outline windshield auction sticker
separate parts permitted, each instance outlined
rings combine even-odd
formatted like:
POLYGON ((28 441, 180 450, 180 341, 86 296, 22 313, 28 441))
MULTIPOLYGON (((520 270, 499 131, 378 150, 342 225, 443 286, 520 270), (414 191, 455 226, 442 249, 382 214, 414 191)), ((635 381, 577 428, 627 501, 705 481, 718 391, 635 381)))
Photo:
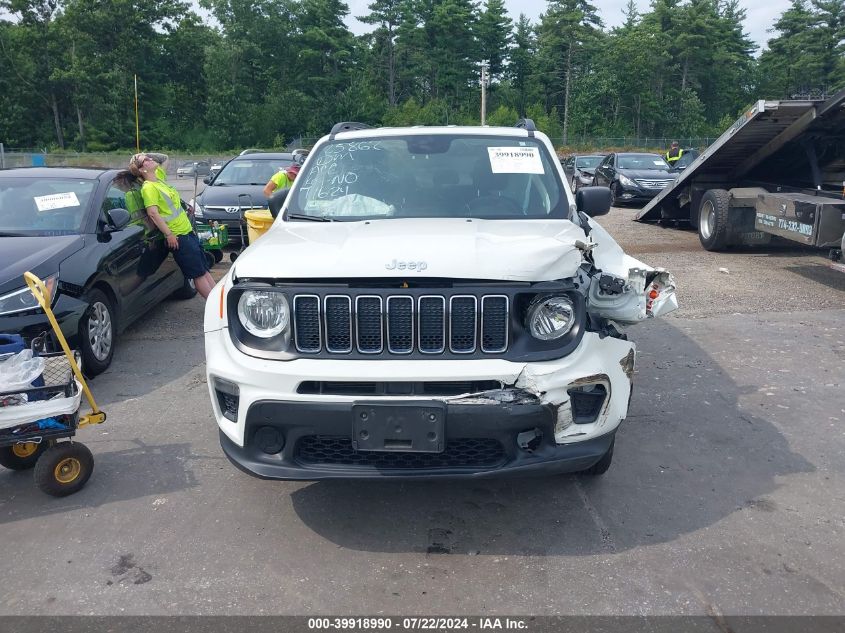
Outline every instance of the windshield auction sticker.
POLYGON ((512 147, 487 147, 493 173, 510 173, 543 174, 544 171, 538 147, 512 147))
POLYGON ((33 197, 38 211, 41 212, 71 207, 78 207, 80 204, 75 192, 62 193, 33 197))

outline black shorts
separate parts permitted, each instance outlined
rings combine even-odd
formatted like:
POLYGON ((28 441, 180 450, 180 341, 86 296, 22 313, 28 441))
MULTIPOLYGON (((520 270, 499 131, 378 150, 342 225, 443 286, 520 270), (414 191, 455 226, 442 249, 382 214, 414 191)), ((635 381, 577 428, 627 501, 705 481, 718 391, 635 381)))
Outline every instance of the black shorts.
POLYGON ((204 254, 197 235, 192 232, 190 234, 177 236, 180 247, 172 252, 175 260, 186 279, 195 279, 201 277, 208 271, 204 254))

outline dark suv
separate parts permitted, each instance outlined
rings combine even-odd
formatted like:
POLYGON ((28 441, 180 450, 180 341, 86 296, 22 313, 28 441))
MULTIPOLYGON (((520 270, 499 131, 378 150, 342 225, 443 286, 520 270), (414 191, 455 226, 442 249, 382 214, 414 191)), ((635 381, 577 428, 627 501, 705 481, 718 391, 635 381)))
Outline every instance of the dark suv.
MULTIPOLYGON (((289 167, 294 161, 294 154, 287 153, 256 152, 252 151, 238 156, 227 162, 218 173, 205 179, 207 186, 198 196, 194 204, 196 217, 205 222, 216 220, 220 223, 228 225, 230 243, 240 245, 240 230, 241 214, 252 209, 267 209, 267 199, 263 193, 264 186, 274 174, 289 167)), ((246 227, 242 230, 246 239, 246 227)))

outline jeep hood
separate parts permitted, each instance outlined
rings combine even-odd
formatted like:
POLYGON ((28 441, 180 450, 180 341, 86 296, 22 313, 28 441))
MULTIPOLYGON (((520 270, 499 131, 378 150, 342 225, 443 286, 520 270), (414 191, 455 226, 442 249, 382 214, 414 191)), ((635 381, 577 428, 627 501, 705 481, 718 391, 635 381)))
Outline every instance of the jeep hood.
POLYGON ((540 281, 567 278, 575 275, 582 261, 582 252, 576 246, 576 242, 587 242, 583 229, 567 220, 504 220, 403 218, 352 222, 278 222, 237 260, 233 273, 239 278, 339 278, 396 277, 407 279, 418 277, 481 279, 512 281, 540 281))

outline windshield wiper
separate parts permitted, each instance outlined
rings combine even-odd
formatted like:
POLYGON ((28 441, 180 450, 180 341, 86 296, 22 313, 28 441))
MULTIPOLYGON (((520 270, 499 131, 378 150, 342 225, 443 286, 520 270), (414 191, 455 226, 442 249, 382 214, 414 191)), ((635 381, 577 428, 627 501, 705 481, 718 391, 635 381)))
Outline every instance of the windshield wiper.
POLYGON ((288 220, 303 220, 308 221, 327 222, 331 222, 335 220, 329 217, 323 216, 313 216, 302 214, 289 214, 287 217, 288 220))
POLYGON ((0 231, 0 237, 19 237, 30 236, 30 234, 26 233, 14 232, 0 231))

